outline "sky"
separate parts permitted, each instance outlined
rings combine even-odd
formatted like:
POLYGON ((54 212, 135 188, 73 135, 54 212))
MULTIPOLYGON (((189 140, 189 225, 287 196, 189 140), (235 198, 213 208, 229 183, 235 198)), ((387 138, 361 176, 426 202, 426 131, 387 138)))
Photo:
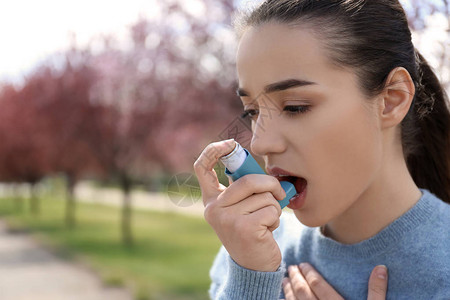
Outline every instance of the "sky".
POLYGON ((5 79, 15 81, 37 64, 54 52, 66 49, 70 42, 70 33, 75 33, 79 44, 86 45, 92 37, 104 34, 113 33, 119 40, 123 38, 129 26, 141 16, 150 18, 155 16, 155 4, 157 0, 64 0, 12 0, 0 2, 0 81, 5 79))
MULTIPOLYGON (((70 33, 76 33, 77 45, 84 46, 94 37, 99 35, 112 34, 122 43, 126 43, 126 33, 129 26, 137 20, 139 16, 150 18, 155 18, 159 17, 156 7, 157 2, 162 0, 41 0, 6 0, 0 2, 0 38, 1 42, 0 55, 0 81, 20 82, 24 75, 34 67, 53 53, 67 49, 70 43, 70 33)), ((436 42, 446 38, 445 28, 446 24, 446 16, 436 16, 428 20, 430 27, 424 35, 413 35, 413 40, 418 47, 432 65, 438 62, 433 53, 437 49, 436 42)), ((183 0, 184 5, 194 11, 199 11, 199 0, 183 0)), ((240 0, 242 3, 249 0, 240 0)))

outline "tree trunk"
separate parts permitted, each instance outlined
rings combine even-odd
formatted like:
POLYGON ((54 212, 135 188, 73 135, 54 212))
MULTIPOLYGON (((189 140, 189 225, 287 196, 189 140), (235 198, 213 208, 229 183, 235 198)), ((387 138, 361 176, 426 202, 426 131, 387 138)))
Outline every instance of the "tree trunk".
POLYGON ((12 186, 13 192, 11 196, 13 197, 14 201, 14 205, 16 213, 22 213, 24 210, 24 203, 23 196, 20 192, 19 188, 17 184, 12 184, 12 186))
POLYGON ((65 219, 66 227, 70 229, 71 229, 75 228, 76 224, 75 214, 76 206, 76 200, 74 196, 74 189, 76 182, 76 177, 71 174, 67 174, 66 179, 66 204, 65 219))
POLYGON ((39 198, 36 194, 36 183, 30 183, 30 209, 32 214, 36 216, 39 215, 40 211, 40 205, 39 198))
POLYGON ((121 181, 121 186, 123 193, 122 217, 121 222, 122 240, 123 244, 127 247, 132 247, 134 243, 132 231, 131 226, 132 221, 131 206, 131 180, 126 174, 122 174, 120 181, 121 181))

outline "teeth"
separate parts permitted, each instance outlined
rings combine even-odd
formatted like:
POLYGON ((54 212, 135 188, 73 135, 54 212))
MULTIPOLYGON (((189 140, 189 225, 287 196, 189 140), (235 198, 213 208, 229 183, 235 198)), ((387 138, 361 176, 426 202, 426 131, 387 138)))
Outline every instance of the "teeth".
POLYGON ((279 175, 279 177, 290 177, 290 175, 279 175))

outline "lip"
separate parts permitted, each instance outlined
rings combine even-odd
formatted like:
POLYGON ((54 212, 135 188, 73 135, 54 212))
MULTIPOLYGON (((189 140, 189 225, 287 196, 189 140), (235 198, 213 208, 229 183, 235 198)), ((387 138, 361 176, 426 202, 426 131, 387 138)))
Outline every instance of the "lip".
POLYGON ((297 210, 302 208, 305 204, 307 192, 307 186, 305 185, 304 189, 299 193, 294 196, 294 197, 290 199, 290 203, 286 206, 294 210, 297 210))
POLYGON ((299 177, 303 178, 303 177, 290 172, 278 167, 267 167, 266 169, 268 174, 275 177, 280 177, 278 176, 283 175, 290 176, 299 177))
POLYGON ((280 181, 284 181, 285 180, 290 182, 294 184, 297 192, 295 196, 290 199, 290 203, 286 206, 292 209, 299 209, 305 205, 306 197, 307 184, 307 180, 303 177, 290 172, 281 168, 277 167, 267 167, 266 169, 268 174, 274 177, 280 181), (291 176, 297 178, 294 182, 291 178, 284 178, 279 176, 281 175, 291 176))

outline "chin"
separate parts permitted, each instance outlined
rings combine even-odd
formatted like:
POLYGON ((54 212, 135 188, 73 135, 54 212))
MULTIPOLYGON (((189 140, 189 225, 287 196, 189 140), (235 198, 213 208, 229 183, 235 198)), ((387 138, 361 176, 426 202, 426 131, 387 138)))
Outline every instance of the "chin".
POLYGON ((308 214, 308 212, 304 210, 293 210, 294 213, 298 220, 304 225, 310 227, 319 227, 324 225, 327 224, 330 220, 322 218, 324 217, 319 217, 315 215, 308 214))

